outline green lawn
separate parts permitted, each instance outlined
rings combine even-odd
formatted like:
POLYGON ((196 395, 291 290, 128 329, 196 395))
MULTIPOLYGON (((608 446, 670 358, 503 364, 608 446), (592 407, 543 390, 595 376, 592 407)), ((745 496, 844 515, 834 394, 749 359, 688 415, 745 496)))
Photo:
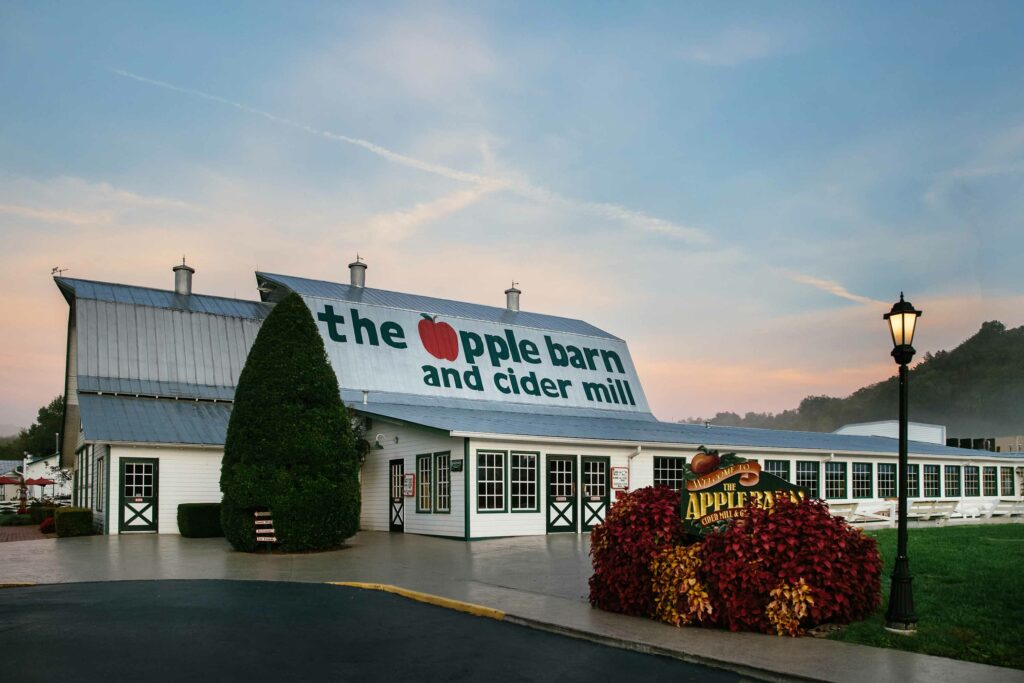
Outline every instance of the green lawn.
POLYGON ((896 530, 883 530, 868 532, 878 541, 884 564, 882 590, 883 604, 879 611, 867 620, 853 624, 831 637, 836 640, 912 651, 995 665, 1024 669, 1024 524, 1005 524, 911 529, 909 533, 908 555, 914 579, 915 610, 919 619, 917 636, 909 637, 888 633, 883 627, 896 544, 896 530))

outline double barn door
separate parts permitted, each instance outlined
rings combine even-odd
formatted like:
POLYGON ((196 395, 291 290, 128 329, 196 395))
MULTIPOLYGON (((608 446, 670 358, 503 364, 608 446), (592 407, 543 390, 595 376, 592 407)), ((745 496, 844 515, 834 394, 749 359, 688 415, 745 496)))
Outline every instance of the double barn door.
POLYGON ((546 524, 548 533, 588 531, 604 520, 610 504, 609 457, 548 455, 546 467, 546 524))

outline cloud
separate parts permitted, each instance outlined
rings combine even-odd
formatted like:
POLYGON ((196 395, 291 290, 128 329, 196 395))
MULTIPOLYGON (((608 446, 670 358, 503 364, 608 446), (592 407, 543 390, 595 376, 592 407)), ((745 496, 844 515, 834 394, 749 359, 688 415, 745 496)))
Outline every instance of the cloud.
POLYGON ((658 233, 696 244, 707 244, 711 239, 702 231, 693 227, 684 226, 615 204, 580 200, 563 197, 549 189, 533 185, 524 180, 489 177, 430 162, 399 153, 370 141, 336 133, 291 120, 247 105, 191 88, 186 88, 143 76, 121 69, 115 69, 117 75, 150 85, 216 102, 319 137, 359 147, 396 164, 453 180, 510 191, 520 196, 537 201, 556 204, 597 215, 639 231, 658 233))
POLYGON ((852 293, 839 283, 833 280, 823 279, 793 271, 777 269, 774 270, 774 271, 795 282, 808 285, 841 298, 863 304, 882 305, 886 305, 884 302, 868 297, 852 293))
POLYGON ((680 55, 685 60, 710 66, 723 67, 734 67, 744 63, 761 59, 777 54, 784 46, 778 38, 763 30, 740 28, 733 28, 723 32, 712 40, 683 50, 680 55))
POLYGON ((419 226, 437 221, 473 205, 486 195, 503 186, 496 184, 480 184, 472 188, 460 190, 432 201, 419 203, 410 208, 382 213, 372 217, 365 223, 365 227, 374 237, 386 240, 397 241, 407 239, 419 226))

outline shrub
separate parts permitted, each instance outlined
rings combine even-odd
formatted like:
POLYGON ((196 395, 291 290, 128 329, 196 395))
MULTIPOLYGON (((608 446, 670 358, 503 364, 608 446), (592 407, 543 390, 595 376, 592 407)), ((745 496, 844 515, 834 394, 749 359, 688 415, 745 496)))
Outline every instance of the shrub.
POLYGON ((11 513, 0 518, 0 526, 30 526, 35 524, 29 514, 23 514, 11 513))
POLYGON ((29 509, 29 516, 34 524, 40 524, 43 520, 53 517, 55 508, 51 506, 33 505, 29 509))
POLYGON ((351 423, 341 399, 336 375, 329 365, 324 346, 309 309, 298 295, 292 294, 280 301, 263 323, 239 378, 226 438, 220 483, 223 496, 220 516, 225 537, 237 549, 251 552, 257 548, 252 512, 261 508, 271 511, 278 548, 289 552, 333 548, 358 530, 360 503, 357 450, 351 423))
POLYGON ((662 550, 682 543, 684 534, 678 509, 680 500, 679 494, 665 487, 647 487, 631 492, 612 506, 604 522, 592 530, 590 554, 593 560, 594 572, 589 581, 590 591, 589 598, 592 605, 605 610, 633 615, 650 616, 654 614, 655 605, 652 587, 651 564, 662 550))
POLYGON ((874 541, 839 517, 832 517, 823 501, 807 500, 795 503, 780 495, 771 509, 748 505, 747 516, 735 520, 723 531, 709 535, 703 540, 701 576, 711 598, 713 608, 710 623, 738 630, 797 634, 802 628, 827 622, 846 622, 867 617, 880 603, 881 559, 874 541))
POLYGON ((55 533, 56 530, 54 517, 51 516, 46 518, 40 523, 39 528, 40 532, 45 533, 43 534, 55 533))
POLYGON ((184 503, 178 505, 177 516, 178 529, 182 536, 192 538, 222 537, 224 534, 221 523, 221 503, 184 503))
POLYGON ((688 546, 671 546, 659 553, 651 564, 652 586, 655 603, 655 616, 663 621, 678 626, 704 620, 713 611, 706 588, 700 580, 699 571, 702 564, 700 544, 695 543, 688 546))
POLYGON ((56 532, 59 538, 89 535, 93 535, 93 514, 90 508, 71 507, 57 509, 54 514, 56 532))

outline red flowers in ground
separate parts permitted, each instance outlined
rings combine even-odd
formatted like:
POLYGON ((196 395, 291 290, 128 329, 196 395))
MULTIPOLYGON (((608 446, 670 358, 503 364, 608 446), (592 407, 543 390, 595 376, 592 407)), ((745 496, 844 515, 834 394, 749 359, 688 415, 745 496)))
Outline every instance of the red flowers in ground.
POLYGON ((594 572, 589 582, 591 604, 604 610, 633 615, 651 616, 654 610, 651 564, 664 548, 683 544, 684 534, 679 513, 680 495, 665 487, 648 487, 629 493, 613 505, 604 522, 591 532, 591 550, 594 572))
POLYGON ((798 636, 804 629, 828 622, 845 623, 867 617, 880 603, 881 559, 874 541, 840 517, 832 517, 823 501, 807 500, 795 504, 786 496, 777 496, 772 507, 762 508, 750 503, 746 516, 732 520, 726 529, 708 535, 695 547, 688 547, 681 530, 677 495, 665 488, 647 488, 631 493, 612 508, 605 523, 594 529, 591 539, 594 573, 590 580, 590 601, 594 606, 611 611, 656 617, 677 625, 688 623, 798 636))

